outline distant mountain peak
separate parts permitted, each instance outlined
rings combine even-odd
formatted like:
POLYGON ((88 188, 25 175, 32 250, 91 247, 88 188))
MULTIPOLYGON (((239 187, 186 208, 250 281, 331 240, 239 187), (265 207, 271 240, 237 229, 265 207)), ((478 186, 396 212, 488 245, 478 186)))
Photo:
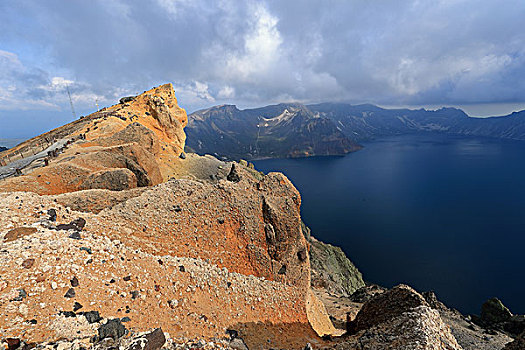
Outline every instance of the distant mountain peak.
POLYGON ((232 111, 224 108, 216 107, 203 111, 196 112, 190 115, 190 121, 186 131, 189 136, 188 149, 202 154, 213 153, 233 159, 245 159, 287 157, 303 157, 319 155, 342 155, 361 148, 360 146, 342 133, 334 122, 326 118, 320 117, 305 106, 299 103, 283 103, 259 108, 232 111))

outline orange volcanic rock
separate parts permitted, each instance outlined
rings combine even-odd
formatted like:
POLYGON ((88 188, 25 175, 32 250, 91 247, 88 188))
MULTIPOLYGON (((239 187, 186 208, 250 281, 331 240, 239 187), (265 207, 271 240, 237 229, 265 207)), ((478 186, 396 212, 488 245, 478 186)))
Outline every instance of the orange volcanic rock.
POLYGON ((27 340, 38 341, 72 337, 77 331, 92 337, 96 329, 81 316, 71 318, 63 316, 63 312, 72 311, 75 301, 84 307, 79 311, 98 311, 103 318, 131 317, 127 326, 136 331, 144 331, 159 327, 174 337, 221 337, 228 328, 244 330, 243 336, 250 338, 249 324, 275 325, 286 331, 290 325, 301 330, 300 339, 307 334, 313 342, 323 343, 309 326, 309 317, 327 329, 332 329, 325 311, 314 303, 314 311, 308 311, 310 273, 306 242, 300 228, 299 210, 300 198, 298 192, 282 174, 270 174, 259 180, 246 169, 240 167, 241 181, 235 184, 222 178, 215 183, 186 180, 173 180, 140 192, 134 192, 132 197, 97 214, 76 212, 57 203, 65 195, 45 196, 21 192, 1 194, 0 232, 6 232, 0 262, 0 314, 5 315, 0 330, 8 336, 23 336, 27 340), (75 230, 53 230, 80 217, 87 222, 76 237, 75 230), (31 228, 25 235, 13 240, 7 235, 15 227, 31 228), (80 281, 72 298, 65 297, 74 276, 80 281), (269 238, 264 229, 274 224, 275 237, 269 238), (27 295, 23 300, 13 301, 22 288, 27 295), (30 269, 23 267, 25 259, 35 259, 30 269), (49 208, 58 214, 55 222, 50 221, 49 208), (274 211, 265 217, 265 210, 274 211), (266 204, 272 209, 263 209, 266 204))
POLYGON ((27 169, 21 169, 27 176, 19 177, 12 177, 0 183, 0 190, 11 190, 30 191, 42 194, 57 194, 86 189, 101 188, 120 190, 159 184, 169 178, 185 146, 185 134, 183 130, 187 123, 186 111, 179 107, 171 84, 166 84, 143 93, 127 102, 116 105, 90 115, 27 141, 3 153, 2 158, 4 162, 8 159, 16 159, 19 154, 29 154, 37 152, 59 140, 69 141, 56 157, 48 157, 49 165, 44 167, 37 167, 43 164, 43 160, 37 160, 27 169))
MULTIPOLYGON (((419 294, 408 287, 398 287, 361 305, 349 302, 327 292, 340 290, 342 274, 329 270, 336 266, 354 267, 350 263, 316 262, 317 275, 330 278, 324 291, 311 292, 310 246, 303 231, 300 214, 301 196, 290 181, 281 173, 261 174, 243 163, 225 162, 212 157, 184 153, 186 114, 178 105, 171 84, 165 84, 135 97, 123 98, 119 104, 95 113, 34 138, 0 154, 0 347, 13 348, 22 341, 39 343, 40 348, 73 349, 158 349, 166 342, 165 349, 302 349, 306 348, 347 349, 461 349, 447 325, 419 294), (326 302, 338 327, 334 328, 325 307, 326 302), (353 334, 331 339, 343 333, 347 325, 353 334)), ((317 260, 327 258, 327 254, 317 254, 317 260)))
POLYGON ((126 319, 125 326, 134 332, 148 331, 160 327, 172 338, 224 338, 228 329, 236 329, 251 347, 261 341, 274 347, 303 348, 306 340, 319 345, 326 343, 317 335, 330 334, 335 331, 323 306, 310 291, 310 266, 308 244, 302 232, 300 213, 300 195, 288 179, 280 173, 262 174, 241 164, 224 162, 210 156, 184 155, 186 114, 178 105, 170 83, 133 98, 122 99, 122 103, 59 128, 21 144, 9 153, 13 157, 18 150, 34 147, 45 140, 71 140, 57 156, 51 155, 46 167, 37 160, 22 170, 23 175, 0 180, 0 214, 0 310, 2 335, 38 342, 95 336, 102 322, 113 318, 126 319), (81 313, 97 311, 103 319, 89 323, 91 318, 81 313), (284 332, 290 335, 285 338, 278 336, 284 332), (261 327, 269 330, 261 336, 261 327))

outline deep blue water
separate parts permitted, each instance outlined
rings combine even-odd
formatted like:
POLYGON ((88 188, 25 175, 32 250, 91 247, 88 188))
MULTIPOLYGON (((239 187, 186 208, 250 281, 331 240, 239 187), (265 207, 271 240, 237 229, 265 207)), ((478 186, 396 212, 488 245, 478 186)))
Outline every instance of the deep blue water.
POLYGON ((439 299, 465 313, 479 313, 481 304, 490 297, 497 296, 515 313, 525 314, 525 142, 428 134, 420 136, 396 136, 365 143, 363 150, 341 157, 320 157, 300 159, 276 159, 255 161, 256 168, 265 172, 280 171, 286 174, 302 194, 302 217, 317 238, 341 246, 368 281, 389 287, 401 283, 407 283, 420 291, 435 290, 439 299))

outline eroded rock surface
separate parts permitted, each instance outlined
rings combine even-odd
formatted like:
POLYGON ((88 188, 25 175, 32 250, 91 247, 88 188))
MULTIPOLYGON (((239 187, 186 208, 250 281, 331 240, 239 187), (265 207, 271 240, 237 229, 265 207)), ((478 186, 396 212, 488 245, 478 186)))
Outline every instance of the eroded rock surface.
POLYGON ((450 331, 449 327, 443 322, 437 310, 432 309, 421 295, 408 286, 400 285, 384 293, 377 295, 364 304, 354 320, 348 324, 349 332, 354 336, 345 344, 336 345, 336 349, 350 348, 369 349, 462 349, 450 331))
POLYGON ((313 237, 310 237, 310 255, 312 271, 312 287, 325 289, 331 293, 342 296, 347 297, 351 295, 357 290, 365 286, 361 273, 343 252, 341 248, 319 241, 313 237))
POLYGON ((145 92, 126 102, 109 107, 29 140, 3 153, 2 158, 13 160, 38 151, 58 140, 67 140, 61 148, 53 152, 46 160, 40 159, 20 171, 26 176, 10 177, 0 183, 0 191, 30 191, 42 194, 57 194, 86 189, 99 189, 122 190, 159 184, 167 180, 182 161, 179 157, 185 146, 185 134, 183 129, 187 123, 186 112, 178 106, 172 84, 166 84, 145 92))
POLYGON ((431 294, 426 295, 428 301, 409 287, 401 286, 388 291, 365 288, 361 275, 340 249, 310 238, 300 216, 301 195, 286 177, 279 173, 261 174, 246 162, 224 162, 213 157, 184 153, 186 114, 178 105, 170 83, 136 96, 123 98, 120 103, 28 141, 8 151, 12 154, 60 138, 66 147, 52 151, 46 165, 37 162, 23 169, 21 176, 6 178, 0 184, 0 333, 8 346, 24 346, 35 341, 38 348, 146 349, 170 348, 227 349, 301 349, 305 348, 356 349, 460 349, 439 313, 446 311, 431 294), (317 291, 311 291, 311 269, 317 291), (347 325, 351 334, 341 337, 347 325))

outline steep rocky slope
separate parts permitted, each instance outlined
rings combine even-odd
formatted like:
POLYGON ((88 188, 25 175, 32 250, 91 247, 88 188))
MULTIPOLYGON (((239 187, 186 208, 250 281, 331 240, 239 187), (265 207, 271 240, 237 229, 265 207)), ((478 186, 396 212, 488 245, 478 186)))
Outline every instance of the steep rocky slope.
POLYGON ((301 157, 320 155, 341 155, 361 148, 357 143, 383 136, 435 132, 459 135, 488 137, 519 140, 525 140, 525 111, 516 112, 506 116, 486 118, 472 118, 458 108, 443 108, 436 110, 387 109, 368 104, 354 105, 339 103, 322 103, 313 105, 289 104, 281 104, 252 109, 240 110, 235 106, 218 106, 205 110, 195 112, 190 115, 187 131, 189 136, 188 148, 202 154, 207 153, 234 159, 301 157))
POLYGON ((291 337, 280 342, 291 347, 303 347, 307 338, 313 343, 322 343, 321 335, 335 332, 324 307, 310 290, 310 268, 308 246, 301 230, 299 193, 282 174, 262 174, 241 165, 183 153, 185 114, 177 105, 171 85, 164 85, 105 110, 79 120, 24 143, 8 154, 14 158, 17 150, 33 147, 47 137, 73 140, 42 164, 34 163, 22 169, 24 174, 1 180, 0 187, 3 191, 0 229, 2 242, 0 273, 2 328, 3 335, 37 342, 77 336, 92 337, 100 327, 74 311, 97 311, 103 319, 129 318, 126 326, 135 333, 160 327, 173 337, 224 338, 226 329, 234 328, 247 339, 259 333, 254 325, 272 325, 276 332, 287 331, 291 337))
POLYGON ((3 163, 14 162, 7 168, 19 166, 20 173, 27 175, 20 177, 11 177, 0 183, 0 189, 30 191, 41 194, 56 194, 86 189, 101 188, 120 190, 159 184, 168 179, 176 168, 180 168, 179 155, 183 152, 186 137, 183 128, 187 123, 186 112, 178 106, 171 84, 166 84, 116 105, 90 115, 31 139, 1 154, 0 159, 3 163), (30 165, 22 162, 41 150, 46 157, 37 158, 30 165), (60 147, 54 148, 57 143, 60 147))
POLYGON ((188 149, 201 154, 207 153, 234 159, 240 159, 303 157, 319 155, 342 155, 360 149, 360 146, 344 135, 330 119, 317 117, 309 110, 300 104, 281 104, 261 108, 240 110, 235 106, 225 105, 195 112, 189 116, 189 123, 186 129, 188 136, 188 149))
POLYGON ((341 248, 319 241, 312 236, 309 241, 310 245, 312 287, 324 289, 332 294, 346 297, 351 295, 360 288, 365 286, 361 273, 359 271, 343 252, 341 248))
POLYGON ((220 161, 214 157, 183 153, 185 113, 177 104, 172 87, 168 83, 28 141, 3 154, 8 162, 0 186, 0 339, 7 348, 109 349, 118 347, 125 349, 193 348, 274 349, 330 348, 359 349, 460 349, 446 321, 422 296, 408 287, 399 287, 356 302, 346 296, 363 284, 362 277, 340 250, 310 238, 300 216, 301 196, 285 176, 278 173, 262 174, 242 163, 220 161), (44 155, 30 156, 36 150, 44 149, 44 155), (22 165, 15 174, 7 168, 22 165))
POLYGON ((476 118, 470 117, 460 109, 454 108, 442 108, 436 111, 421 109, 417 110, 403 109, 386 109, 367 104, 361 105, 356 105, 332 103, 323 103, 306 106, 312 111, 320 116, 330 119, 348 136, 358 141, 363 141, 373 138, 383 136, 425 132, 438 132, 458 135, 492 137, 506 139, 525 140, 525 111, 516 112, 506 116, 485 118, 476 118))

